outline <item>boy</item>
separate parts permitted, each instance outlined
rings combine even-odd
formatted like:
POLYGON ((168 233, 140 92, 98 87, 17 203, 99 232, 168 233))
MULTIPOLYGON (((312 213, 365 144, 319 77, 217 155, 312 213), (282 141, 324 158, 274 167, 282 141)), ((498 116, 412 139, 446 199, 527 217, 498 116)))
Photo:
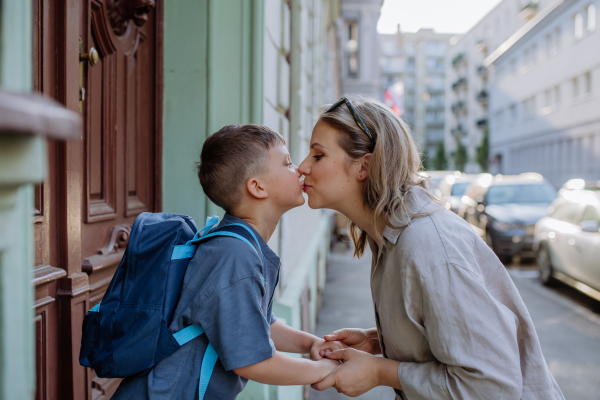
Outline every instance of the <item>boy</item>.
POLYGON ((192 324, 200 325, 206 333, 191 341, 161 361, 146 376, 125 378, 112 399, 198 399, 198 383, 203 356, 210 340, 219 357, 205 395, 205 399, 235 399, 249 379, 268 384, 281 385, 299 385, 319 382, 340 363, 319 356, 319 351, 326 349, 336 349, 342 346, 339 342, 327 342, 315 336, 289 327, 274 318, 272 311, 272 299, 279 276, 279 259, 267 244, 283 213, 304 203, 299 172, 291 161, 282 136, 269 128, 261 125, 229 125, 210 136, 204 143, 198 166, 198 176, 206 196, 227 212, 218 227, 237 222, 250 227, 259 242, 263 255, 263 260, 246 244, 233 238, 215 237, 202 244, 188 266, 180 299, 170 326, 172 333, 192 324), (279 352, 310 353, 315 361, 287 356, 279 352))

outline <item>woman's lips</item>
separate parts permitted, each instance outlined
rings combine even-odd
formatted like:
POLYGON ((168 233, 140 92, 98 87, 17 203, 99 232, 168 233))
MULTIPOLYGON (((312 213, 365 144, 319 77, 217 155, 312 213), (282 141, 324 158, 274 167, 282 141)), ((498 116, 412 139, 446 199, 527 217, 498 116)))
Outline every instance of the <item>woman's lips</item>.
POLYGON ((302 186, 302 189, 305 194, 308 190, 308 189, 312 187, 313 186, 308 185, 304 183, 302 186))

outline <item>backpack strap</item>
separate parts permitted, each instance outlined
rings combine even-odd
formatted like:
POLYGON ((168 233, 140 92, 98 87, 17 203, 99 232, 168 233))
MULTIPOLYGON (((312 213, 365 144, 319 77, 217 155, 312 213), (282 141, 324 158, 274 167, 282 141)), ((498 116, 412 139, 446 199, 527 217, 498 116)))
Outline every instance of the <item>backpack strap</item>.
MULTIPOLYGON (((215 367, 218 356, 213 346, 209 343, 203 357, 200 374, 199 383, 199 400, 203 400, 211 377, 215 367)), ((173 334, 173 336, 180 346, 205 333, 204 329, 197 325, 191 325, 173 334)))

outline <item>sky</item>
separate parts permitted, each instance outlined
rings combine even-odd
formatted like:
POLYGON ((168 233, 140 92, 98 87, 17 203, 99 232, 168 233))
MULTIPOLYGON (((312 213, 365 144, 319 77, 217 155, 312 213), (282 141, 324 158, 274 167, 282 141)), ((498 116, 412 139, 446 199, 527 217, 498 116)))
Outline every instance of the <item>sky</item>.
POLYGON ((502 0, 385 0, 381 10, 381 14, 377 28, 379 33, 395 33, 399 23, 403 32, 415 32, 421 28, 433 28, 436 33, 451 33, 464 34, 470 29, 483 17, 497 5, 502 0))

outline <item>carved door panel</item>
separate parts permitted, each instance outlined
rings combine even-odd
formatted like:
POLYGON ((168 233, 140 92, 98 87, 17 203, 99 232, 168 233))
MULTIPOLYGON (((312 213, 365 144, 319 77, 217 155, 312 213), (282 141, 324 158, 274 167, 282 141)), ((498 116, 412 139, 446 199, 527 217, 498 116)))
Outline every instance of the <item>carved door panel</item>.
POLYGON ((82 321, 87 310, 100 301, 121 259, 129 237, 130 227, 140 212, 160 210, 160 169, 162 97, 162 4, 155 4, 154 0, 33 0, 33 34, 34 88, 80 112, 84 123, 83 137, 80 143, 48 142, 50 172, 44 184, 36 188, 35 207, 36 266, 34 283, 36 287, 36 329, 37 399, 110 399, 119 381, 97 378, 94 372, 78 365, 82 321))

